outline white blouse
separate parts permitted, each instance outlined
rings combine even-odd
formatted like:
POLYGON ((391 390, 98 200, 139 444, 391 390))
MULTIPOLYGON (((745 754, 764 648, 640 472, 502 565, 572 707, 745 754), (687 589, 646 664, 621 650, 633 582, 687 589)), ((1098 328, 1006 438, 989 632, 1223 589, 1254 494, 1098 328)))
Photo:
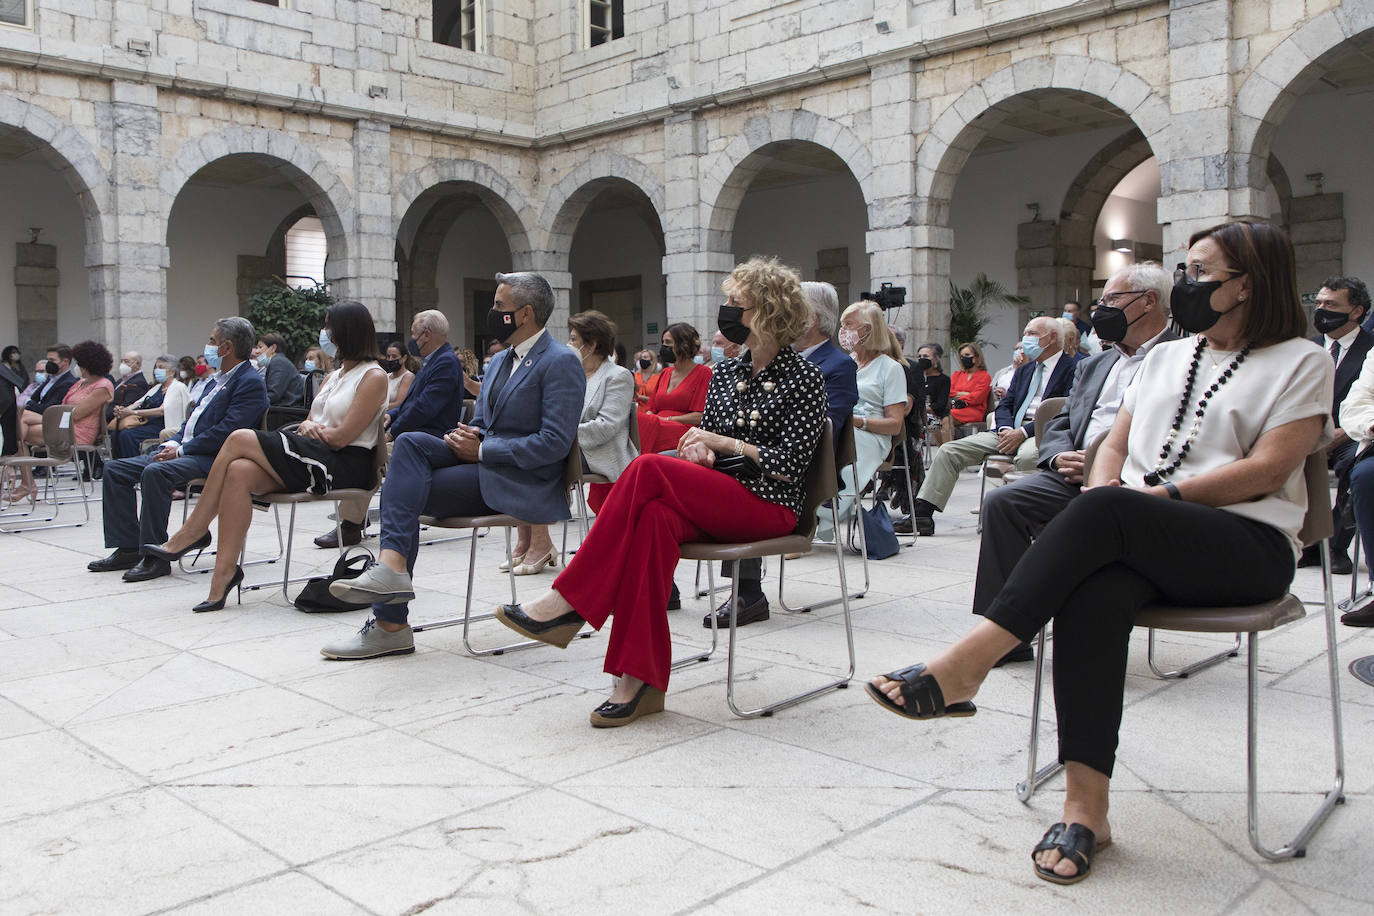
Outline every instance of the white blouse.
MULTIPOLYGON (((1331 356, 1309 340, 1296 338, 1251 351, 1244 361, 1210 399, 1197 436, 1179 468, 1169 479, 1176 483, 1228 465, 1248 455, 1262 435, 1277 427, 1313 416, 1322 416, 1326 423, 1318 447, 1330 441, 1334 432, 1330 419, 1334 382, 1331 356)), ((1122 409, 1131 415, 1128 453, 1121 476, 1123 485, 1144 487, 1144 475, 1154 470, 1180 404, 1198 338, 1194 336, 1159 344, 1151 350, 1123 398, 1122 409)), ((1307 504, 1304 470, 1300 465, 1276 492, 1255 500, 1219 508, 1272 526, 1288 534, 1296 548, 1307 504)), ((1170 465, 1192 429, 1196 407, 1208 388, 1226 371, 1237 353, 1204 350, 1198 374, 1177 440, 1164 465, 1170 465)))
MULTIPOLYGON (((365 375, 372 370, 384 372, 376 361, 362 361, 346 372, 341 367, 329 373, 325 381, 316 394, 308 416, 309 420, 330 427, 338 427, 343 421, 356 396, 358 387, 365 375)), ((349 445, 373 448, 377 443, 376 419, 387 406, 384 401, 372 419, 349 445)))

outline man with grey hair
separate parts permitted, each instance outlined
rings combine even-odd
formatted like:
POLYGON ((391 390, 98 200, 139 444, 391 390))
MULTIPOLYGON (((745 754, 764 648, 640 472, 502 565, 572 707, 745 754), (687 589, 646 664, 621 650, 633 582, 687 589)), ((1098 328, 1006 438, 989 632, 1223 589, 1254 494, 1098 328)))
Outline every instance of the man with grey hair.
MULTIPOLYGON (((424 360, 403 402, 385 413, 388 440, 393 441, 403 433, 417 431, 441 438, 456 426, 461 418, 465 378, 461 364, 448 341, 449 324, 445 315, 437 310, 425 310, 416 314, 411 322, 406 350, 424 360)), ((345 547, 360 543, 369 499, 342 500, 339 505, 340 524, 338 533, 333 529, 313 539, 316 546, 329 549, 338 548, 340 532, 345 547)))
POLYGON ((150 387, 149 381, 142 371, 143 359, 137 351, 130 350, 123 355, 116 369, 118 376, 111 400, 105 407, 105 419, 107 423, 113 416, 113 408, 118 407, 127 407, 141 399, 150 387))
POLYGON ((530 524, 548 524, 570 518, 564 468, 578 431, 587 379, 578 355, 544 331, 554 308, 554 293, 545 279, 533 273, 496 274, 498 284, 486 329, 507 347, 494 357, 482 385, 471 425, 458 423, 442 437, 412 430, 397 437, 381 493, 381 528, 379 560, 358 578, 331 583, 331 594, 350 603, 372 603, 373 615, 356 635, 321 648, 326 658, 356 660, 414 652, 413 634, 408 622, 408 603, 414 596, 411 574, 419 549, 419 516, 471 516, 505 513, 530 524))
MULTIPOLYGON (((1168 322, 1168 305, 1173 277, 1157 263, 1146 262, 1125 267, 1110 278, 1092 318, 1094 330, 1105 347, 1102 352, 1078 363, 1068 404, 1047 426, 1038 448, 1038 466, 1044 471, 987 492, 982 507, 983 526, 973 604, 973 613, 981 615, 1001 589, 1016 564, 1045 526, 1081 492, 1086 447, 1110 430, 1120 408, 1124 394, 1150 350, 1163 341, 1178 339, 1168 322)), ((1034 659, 1029 643, 1011 650, 998 664, 1034 659)))
POLYGON ((173 490, 183 489, 190 480, 208 475, 215 458, 231 431, 259 426, 269 406, 265 382, 248 361, 257 337, 248 320, 235 316, 216 321, 203 352, 207 363, 221 372, 181 428, 154 454, 116 460, 106 464, 102 480, 102 512, 106 547, 114 550, 109 556, 87 564, 91 572, 125 570, 124 581, 139 582, 170 574, 170 562, 153 556, 142 556, 142 547, 159 545, 167 541, 167 524, 173 490), (136 504, 135 486, 142 492, 141 506, 136 504))

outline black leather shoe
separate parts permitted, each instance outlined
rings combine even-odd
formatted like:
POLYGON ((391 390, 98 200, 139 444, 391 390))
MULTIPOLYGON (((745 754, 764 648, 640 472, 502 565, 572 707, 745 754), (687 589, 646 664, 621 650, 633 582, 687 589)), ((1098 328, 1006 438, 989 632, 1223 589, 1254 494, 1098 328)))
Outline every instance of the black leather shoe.
POLYGON ((240 566, 236 566, 235 572, 221 597, 216 600, 208 599, 199 603, 192 608, 193 613, 200 613, 220 610, 224 608, 229 592, 239 588, 238 600, 241 605, 241 584, 244 577, 244 569, 240 566))
POLYGON ((912 518, 914 528, 917 535, 925 537, 933 536, 935 533, 935 529, 933 517, 926 517, 917 515, 912 518))
MULTIPOLYGON (((1304 568, 1318 566, 1320 565, 1320 544, 1315 544, 1308 547, 1304 548, 1296 565, 1299 568, 1304 568)), ((1334 565, 1334 556, 1333 558, 1333 567, 1334 565)))
POLYGON ((526 615, 518 604, 500 605, 494 614, 497 619, 513 630, 528 638, 564 649, 580 631, 586 622, 575 610, 571 610, 549 621, 540 621, 526 615))
MULTIPOLYGON (((343 545, 347 547, 359 544, 362 539, 362 525, 344 521, 340 523, 343 545)), ((331 530, 326 533, 314 538, 314 544, 318 547, 326 549, 336 549, 340 546, 338 534, 335 530, 331 530)))
POLYGON ((1024 643, 1019 645, 1007 653, 993 665, 994 669, 1010 663, 1030 662, 1034 660, 1034 653, 1033 648, 1028 644, 1024 643))
POLYGON ((668 601, 666 609, 670 611, 681 609, 681 597, 679 589, 674 582, 668 601))
POLYGON ((664 708, 664 692, 652 687, 646 683, 642 685, 631 701, 624 703, 614 703, 608 700, 596 708, 590 715, 591 726, 599 728, 619 727, 630 723, 637 719, 650 714, 662 712, 664 708))
POLYGON ((88 570, 94 572, 104 572, 128 570, 133 568, 140 562, 141 556, 138 550, 134 549, 117 548, 110 554, 104 558, 92 561, 87 566, 88 570))
POLYGON ((212 541, 212 534, 208 531, 195 541, 180 551, 171 551, 165 550, 158 545, 145 545, 144 550, 147 557, 164 561, 169 563, 180 560, 184 555, 192 550, 196 551, 196 560, 198 560, 203 551, 209 547, 212 541))
POLYGON ((1331 570, 1334 575, 1351 575, 1354 570, 1353 562, 1349 556, 1345 554, 1333 554, 1331 560, 1331 570))
POLYGON ((909 535, 914 533, 912 518, 908 515, 904 515, 893 520, 893 525, 894 533, 898 534, 909 535))
MULTIPOLYGON (((737 613, 737 626, 740 627, 757 622, 768 620, 770 608, 766 596, 761 596, 751 604, 742 604, 737 613)), ((729 628, 730 599, 726 599, 714 612, 718 628, 729 628)), ((702 626, 708 630, 711 626, 711 614, 703 616, 702 626)))
POLYGON ((1374 627, 1374 601, 1363 607, 1346 613, 1341 618, 1341 623, 1348 626, 1357 627, 1374 627))
POLYGON ((145 555, 137 564, 122 575, 122 581, 131 583, 147 581, 170 575, 171 571, 171 562, 145 555))

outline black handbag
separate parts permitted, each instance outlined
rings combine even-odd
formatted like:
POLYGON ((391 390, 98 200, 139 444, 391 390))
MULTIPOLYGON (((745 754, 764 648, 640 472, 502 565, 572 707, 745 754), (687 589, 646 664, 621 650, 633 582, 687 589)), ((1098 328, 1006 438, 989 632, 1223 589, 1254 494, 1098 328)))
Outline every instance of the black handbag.
MULTIPOLYGON (((886 507, 882 502, 878 502, 871 511, 859 506, 860 522, 863 526, 864 540, 868 559, 879 560, 885 559, 898 553, 900 548, 891 519, 886 507)), ((850 544, 856 554, 859 550, 858 544, 850 544)))
POLYGON ((373 556, 366 548, 355 547, 350 549, 336 562, 332 575, 311 578, 292 603, 298 610, 308 613, 327 613, 360 610, 370 607, 370 603, 355 603, 342 601, 330 593, 329 586, 332 582, 357 578, 376 561, 373 556))
POLYGON ((739 456, 717 457, 713 465, 714 469, 727 474, 738 480, 748 480, 759 479, 762 475, 762 469, 758 462, 747 455, 737 455, 739 456))

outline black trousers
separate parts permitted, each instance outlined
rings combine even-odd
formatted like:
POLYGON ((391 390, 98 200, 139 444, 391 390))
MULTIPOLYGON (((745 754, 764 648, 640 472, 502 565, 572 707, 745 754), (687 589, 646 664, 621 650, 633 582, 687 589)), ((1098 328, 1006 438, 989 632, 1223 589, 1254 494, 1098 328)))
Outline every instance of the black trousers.
POLYGON ((1288 537, 1277 529, 1219 509, 1162 498, 1122 487, 1098 487, 1073 498, 1030 547, 984 615, 1027 642, 1050 620, 1054 621, 1053 672, 1061 761, 1077 761, 1111 776, 1118 742, 1129 638, 1137 610, 1152 602, 1219 607, 1254 604, 1282 596, 1292 578, 1296 561, 1288 537))
POLYGON ((972 612, 982 615, 997 596, 1026 551, 1050 521, 1080 494, 1080 486, 1067 482, 1058 472, 1041 471, 987 491, 982 506, 982 528, 972 612))

